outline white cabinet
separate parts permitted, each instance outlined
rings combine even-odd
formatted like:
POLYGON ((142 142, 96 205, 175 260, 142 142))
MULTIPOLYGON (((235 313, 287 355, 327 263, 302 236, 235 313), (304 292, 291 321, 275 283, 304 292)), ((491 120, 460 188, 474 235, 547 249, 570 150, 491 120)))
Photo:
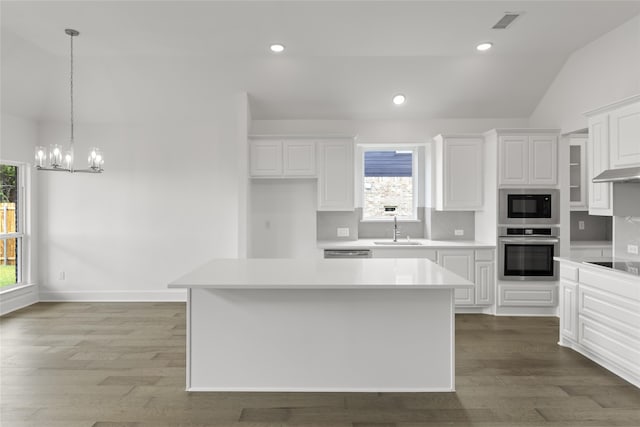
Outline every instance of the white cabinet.
POLYGON ((250 173, 252 177, 264 177, 268 178, 281 177, 314 177, 316 174, 316 160, 315 151, 316 149, 314 141, 295 140, 252 140, 250 143, 250 173))
POLYGON ((515 135, 509 135, 507 131, 499 131, 499 186, 555 186, 557 182, 557 158, 558 154, 557 139, 557 134, 548 132, 537 133, 522 131, 515 135))
POLYGON ((469 249, 435 249, 415 247, 377 247, 372 250, 372 258, 419 258, 428 259, 476 284, 475 288, 469 289, 456 289, 455 294, 455 302, 457 306, 490 306, 494 303, 495 273, 494 249, 481 249, 477 250, 469 249))
POLYGON ((500 176, 499 185, 524 185, 528 184, 528 136, 504 136, 499 139, 500 149, 499 158, 500 156, 500 176))
POLYGON ((548 185, 552 186, 557 184, 557 152, 557 136, 540 135, 542 136, 533 136, 529 137, 529 177, 528 184, 533 185, 548 185))
POLYGON ((483 203, 483 136, 447 136, 439 135, 434 138, 435 150, 434 162, 435 172, 435 206, 437 210, 481 210, 483 203))
MULTIPOLYGON (((444 249, 438 251, 438 264, 458 275, 472 282, 475 282, 474 254, 474 250, 444 249)), ((456 305, 471 305, 475 304, 475 289, 455 289, 455 301, 456 305)))
POLYGON ((318 211, 350 211, 354 209, 354 172, 353 151, 354 147, 351 140, 328 140, 318 142, 318 211))
POLYGON ((612 110, 609 117, 610 125, 610 138, 611 156, 610 163, 612 168, 623 168, 627 167, 640 166, 640 101, 612 110))
POLYGON ((562 278, 560 282, 560 334, 565 337, 575 341, 577 338, 577 284, 569 280, 562 278))
POLYGON ((264 176, 273 177, 282 175, 282 141, 267 140, 263 141, 250 141, 250 172, 251 176, 264 176))
POLYGON ((316 149, 315 142, 311 141, 283 141, 283 172, 285 176, 316 176, 316 158, 315 151, 316 149))
POLYGON ((587 180, 587 163, 586 159, 587 143, 587 135, 583 136, 571 136, 569 139, 570 148, 569 161, 569 176, 570 198, 570 210, 583 211, 588 209, 587 190, 588 185, 587 180))
POLYGON ((637 386, 640 386, 640 310, 640 290, 636 277, 622 273, 609 272, 596 267, 568 262, 561 262, 561 302, 559 306, 560 328, 560 339, 559 344, 574 349, 637 386))
POLYGON ((612 216, 612 183, 593 183, 592 179, 603 171, 609 168, 609 118, 608 114, 600 114, 589 118, 588 159, 588 183, 589 211, 589 215, 595 215, 612 216))

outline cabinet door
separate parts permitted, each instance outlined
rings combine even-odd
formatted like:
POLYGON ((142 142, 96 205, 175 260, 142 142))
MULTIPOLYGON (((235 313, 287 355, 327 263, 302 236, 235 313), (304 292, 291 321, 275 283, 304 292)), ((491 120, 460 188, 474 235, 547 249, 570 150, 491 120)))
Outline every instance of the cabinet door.
POLYGON ((316 172, 315 142, 311 141, 283 141, 283 163, 284 161, 283 171, 285 176, 315 176, 316 172))
POLYGON ((529 175, 528 166, 528 136, 502 136, 499 140, 499 154, 500 158, 499 173, 499 185, 524 185, 528 184, 529 175))
POLYGON ((319 143, 318 148, 319 161, 318 164, 319 169, 318 178, 318 210, 331 211, 350 211, 354 209, 354 194, 353 145, 350 140, 337 140, 335 141, 323 141, 319 143))
POLYGON ((483 163, 482 140, 477 138, 464 138, 459 139, 448 139, 444 141, 444 162, 443 197, 437 199, 443 201, 443 206, 437 206, 437 210, 478 210, 482 208, 483 199, 482 195, 483 185, 483 163))
POLYGON ((528 183, 532 185, 557 185, 557 138, 554 136, 531 136, 529 139, 529 176, 528 183))
POLYGON ((587 195, 587 170, 586 153, 587 146, 586 138, 570 138, 570 160, 569 169, 570 179, 570 210, 587 210, 588 206, 587 195))
POLYGON ((573 340, 577 340, 577 290, 577 286, 575 283, 565 279, 561 279, 560 282, 560 333, 564 336, 573 340))
POLYGON ((611 168, 622 168, 627 167, 640 166, 640 102, 615 110, 610 113, 610 131, 611 163, 611 168))
POLYGON ((281 176, 283 171, 282 166, 282 141, 251 141, 250 146, 250 170, 251 176, 281 176))
MULTIPOLYGON (((456 274, 474 283, 474 254, 473 250, 438 250, 438 264, 456 274)), ((457 305, 473 305, 475 302, 475 289, 455 289, 455 301, 457 305)))
POLYGON ((475 294, 475 303, 481 305, 489 305, 493 304, 494 297, 493 299, 495 280, 494 265, 494 261, 476 261, 475 266, 475 281, 476 285, 475 294))
POLYGON ((609 168, 609 119, 608 115, 604 114, 598 116, 594 116, 589 119, 588 160, 588 179, 589 215, 595 215, 612 216, 612 183, 593 183, 592 179, 603 171, 609 168))

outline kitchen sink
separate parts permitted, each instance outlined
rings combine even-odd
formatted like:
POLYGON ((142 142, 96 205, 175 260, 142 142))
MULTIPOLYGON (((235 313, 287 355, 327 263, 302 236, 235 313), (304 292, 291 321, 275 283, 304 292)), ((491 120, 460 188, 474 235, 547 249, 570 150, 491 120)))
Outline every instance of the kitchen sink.
POLYGON ((374 241, 374 244, 379 245, 383 245, 402 246, 413 246, 422 245, 422 243, 417 241, 374 241))

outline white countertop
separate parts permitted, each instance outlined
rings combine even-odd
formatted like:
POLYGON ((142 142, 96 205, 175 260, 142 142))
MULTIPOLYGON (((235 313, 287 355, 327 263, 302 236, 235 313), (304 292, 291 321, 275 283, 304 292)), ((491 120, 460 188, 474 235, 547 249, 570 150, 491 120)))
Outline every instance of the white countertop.
POLYGON ((612 248, 612 241, 570 241, 570 248, 612 248))
POLYGON ((373 243, 377 241, 391 241, 391 238, 379 238, 375 239, 362 239, 351 241, 317 241, 317 247, 321 249, 362 249, 385 248, 413 248, 417 249, 422 248, 465 248, 480 249, 487 248, 492 249, 497 246, 494 244, 489 244, 484 242, 459 240, 459 241, 434 240, 424 239, 411 239, 411 241, 420 242, 420 245, 380 245, 373 243))
POLYGON ((640 283, 640 277, 634 274, 620 270, 587 263, 590 262, 618 262, 622 263, 629 262, 638 262, 636 261, 621 258, 603 257, 591 257, 569 256, 567 257, 554 257, 554 260, 561 262, 569 263, 581 268, 587 268, 594 269, 601 272, 603 271, 617 276, 628 278, 637 278, 640 283))
POLYGON ((211 261, 169 284, 169 288, 265 289, 424 289, 469 288, 475 286, 471 282, 425 259, 369 259, 215 259, 211 261))

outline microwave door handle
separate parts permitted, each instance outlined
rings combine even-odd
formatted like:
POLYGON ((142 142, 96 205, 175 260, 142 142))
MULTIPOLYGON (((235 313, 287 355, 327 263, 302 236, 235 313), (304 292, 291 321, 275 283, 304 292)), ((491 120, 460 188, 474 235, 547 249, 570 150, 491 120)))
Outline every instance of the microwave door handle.
POLYGON ((528 243, 549 244, 554 243, 558 243, 560 239, 521 239, 517 238, 519 239, 500 239, 501 242, 508 243, 519 243, 523 244, 528 243))

